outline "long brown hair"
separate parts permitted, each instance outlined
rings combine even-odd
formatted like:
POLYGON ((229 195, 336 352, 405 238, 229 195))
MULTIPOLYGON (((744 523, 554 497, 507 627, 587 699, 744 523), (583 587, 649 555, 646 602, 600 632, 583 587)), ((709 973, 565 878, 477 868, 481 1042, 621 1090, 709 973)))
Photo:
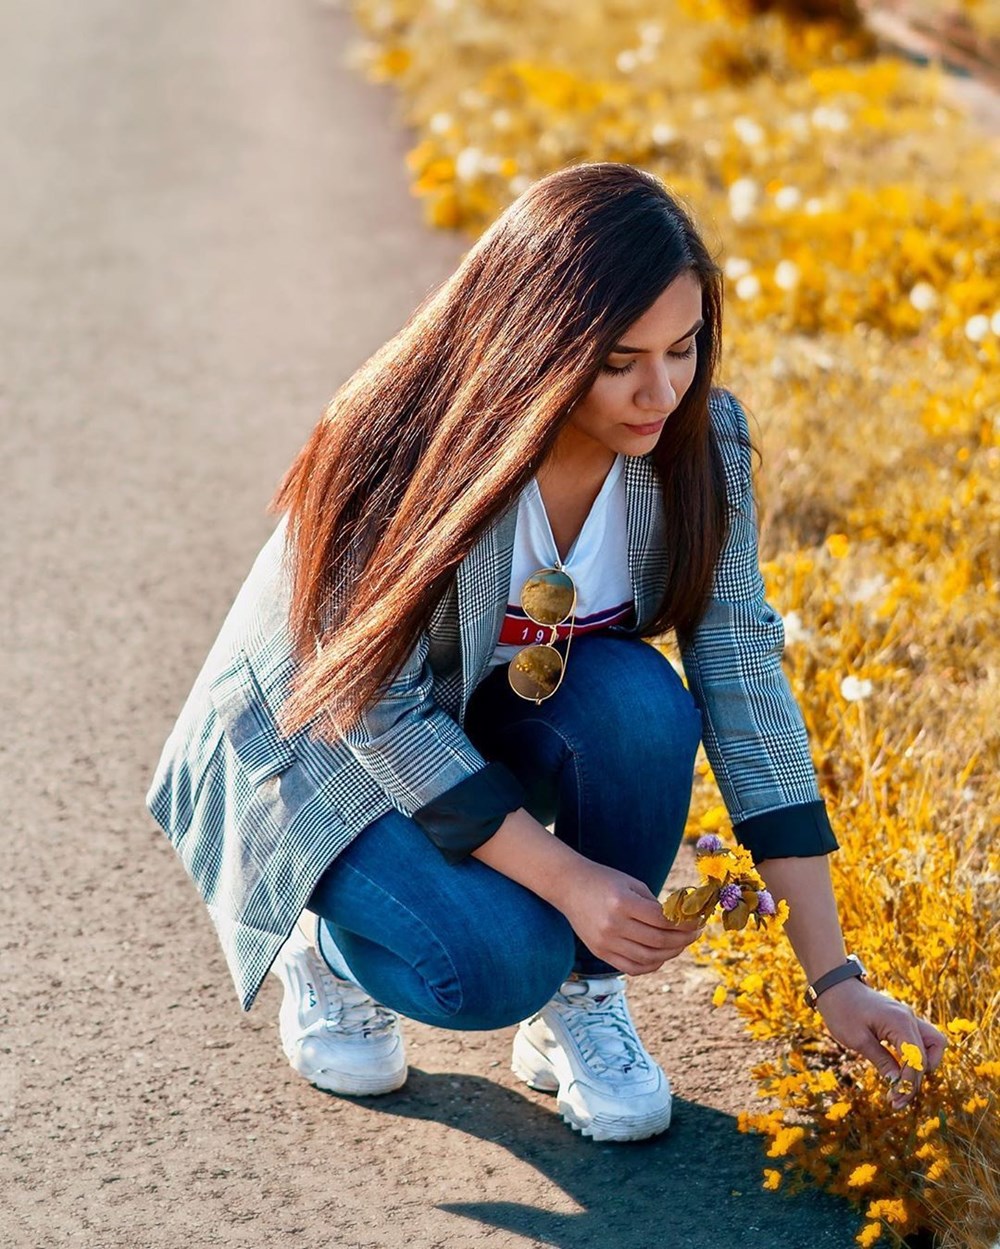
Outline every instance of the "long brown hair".
POLYGON ((290 624, 298 662, 294 691, 280 712, 281 730, 288 734, 327 712, 317 734, 344 733, 397 674, 462 559, 487 527, 511 504, 548 456, 573 404, 587 393, 610 349, 680 273, 693 272, 702 283, 704 324, 697 333, 696 374, 650 455, 662 482, 669 547, 663 599, 642 636, 689 635, 704 612, 728 525, 722 458, 709 422, 708 401, 719 357, 723 299, 722 272, 707 250, 687 210, 654 175, 624 163, 600 162, 569 166, 538 180, 504 211, 466 253, 455 273, 427 296, 399 331, 342 384, 268 505, 271 512, 287 512, 292 590, 290 624))

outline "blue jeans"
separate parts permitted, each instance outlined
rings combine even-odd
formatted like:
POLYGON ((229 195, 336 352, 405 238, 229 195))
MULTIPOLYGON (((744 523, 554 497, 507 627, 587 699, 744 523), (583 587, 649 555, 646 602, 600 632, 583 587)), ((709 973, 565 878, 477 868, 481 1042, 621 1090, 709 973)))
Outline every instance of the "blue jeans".
MULTIPOLYGON (((592 954, 575 935, 563 914, 535 893, 471 856, 452 866, 414 821, 394 809, 365 828, 324 872, 307 905, 319 918, 320 947, 335 973, 347 973, 375 999, 411 1019, 460 1031, 502 1028, 529 1016, 546 1003, 572 970, 585 975, 611 974, 615 969, 592 954)), ((679 847, 690 804, 694 761, 702 730, 701 713, 669 661, 643 640, 599 633, 574 638, 562 686, 540 705, 521 699, 509 688, 505 663, 494 668, 471 695, 464 728, 485 759, 502 761, 525 786, 528 811, 583 856, 640 879, 657 895, 679 847)))

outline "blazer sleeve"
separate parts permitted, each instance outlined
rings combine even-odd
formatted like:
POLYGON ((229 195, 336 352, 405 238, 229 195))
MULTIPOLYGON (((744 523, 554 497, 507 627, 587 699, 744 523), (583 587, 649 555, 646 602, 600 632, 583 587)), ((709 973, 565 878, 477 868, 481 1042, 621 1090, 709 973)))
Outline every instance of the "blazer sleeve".
POLYGON ((429 637, 424 630, 400 671, 342 738, 398 810, 414 819, 449 862, 457 863, 496 832, 506 815, 524 805, 527 796, 521 784, 501 762, 487 762, 456 721, 437 704, 433 696, 433 672, 428 663, 429 637))
POLYGON ((753 496, 748 421, 740 403, 727 391, 725 405, 720 405, 718 431, 726 472, 731 528, 718 560, 709 606, 691 638, 679 646, 690 691, 702 713, 704 745, 738 842, 748 848, 755 863, 770 857, 821 855, 839 849, 818 784, 804 722, 782 666, 784 626, 780 615, 766 600, 759 564, 757 515, 753 496))

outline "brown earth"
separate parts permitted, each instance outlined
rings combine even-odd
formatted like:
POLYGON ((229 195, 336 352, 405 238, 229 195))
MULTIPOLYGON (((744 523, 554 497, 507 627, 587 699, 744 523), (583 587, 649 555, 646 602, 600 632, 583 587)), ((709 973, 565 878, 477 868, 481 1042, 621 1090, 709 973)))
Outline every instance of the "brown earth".
MULTIPOLYGON (((675 1120, 667 1135, 637 1145, 598 1146, 569 1132, 546 1097, 521 1087, 507 1069, 512 1031, 455 1034, 409 1024, 413 1074, 400 1094, 355 1102, 318 1093, 289 1071, 276 1040, 277 982, 270 978, 252 1014, 241 1014, 206 912, 142 802, 162 742, 270 523, 263 510, 272 488, 334 389, 454 266, 462 244, 424 229, 409 197, 392 100, 342 67, 349 18, 308 0, 227 0, 141 5, 126 0, 34 1, 0 9, 0 146, 6 178, 0 209, 0 335, 7 352, 0 427, 6 469, 0 549, 4 569, 1 882, 0 1245, 5 1249, 324 1245, 343 1247, 536 1246, 849 1247, 859 1221, 845 1204, 819 1194, 790 1200, 761 1190, 762 1142, 736 1132, 735 1112, 760 1107, 748 1069, 769 1051, 747 1040, 732 1013, 709 1007, 710 980, 685 955, 631 988, 640 1028, 675 1084, 675 1120)), ((671 883, 693 879, 690 850, 683 851, 671 883)))

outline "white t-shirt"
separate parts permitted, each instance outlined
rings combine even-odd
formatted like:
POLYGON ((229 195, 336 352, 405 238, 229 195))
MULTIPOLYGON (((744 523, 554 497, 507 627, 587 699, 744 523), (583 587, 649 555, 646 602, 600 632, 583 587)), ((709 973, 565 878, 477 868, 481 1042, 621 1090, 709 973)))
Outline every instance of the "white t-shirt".
MULTIPOLYGON (((625 621, 633 611, 633 596, 629 570, 623 452, 618 454, 580 531, 562 565, 573 578, 577 591, 577 603, 573 637, 625 621)), ((536 479, 532 478, 519 497, 511 576, 511 586, 499 640, 487 670, 512 659, 522 647, 537 642, 547 642, 553 633, 551 627, 539 626, 529 619, 520 607, 520 592, 527 578, 539 569, 555 566, 559 553, 536 479)), ((565 638, 569 632, 569 624, 558 626, 558 638, 565 638)))

